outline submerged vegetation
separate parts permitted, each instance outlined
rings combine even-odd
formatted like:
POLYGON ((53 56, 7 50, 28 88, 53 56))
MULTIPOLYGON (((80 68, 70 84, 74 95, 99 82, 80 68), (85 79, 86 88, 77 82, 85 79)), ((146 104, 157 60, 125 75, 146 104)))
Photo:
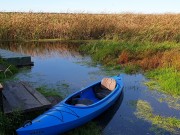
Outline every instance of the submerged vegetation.
POLYGON ((141 100, 140 99, 137 103, 137 112, 135 114, 137 117, 148 121, 152 123, 152 125, 165 130, 166 131, 168 131, 173 134, 178 134, 176 135, 180 134, 180 119, 178 119, 174 117, 166 117, 154 114, 153 111, 152 107, 151 106, 148 102, 141 100))
POLYGON ((64 98, 60 95, 59 91, 58 93, 55 89, 50 89, 45 86, 42 86, 35 89, 46 97, 51 97, 49 96, 54 97, 64 98))

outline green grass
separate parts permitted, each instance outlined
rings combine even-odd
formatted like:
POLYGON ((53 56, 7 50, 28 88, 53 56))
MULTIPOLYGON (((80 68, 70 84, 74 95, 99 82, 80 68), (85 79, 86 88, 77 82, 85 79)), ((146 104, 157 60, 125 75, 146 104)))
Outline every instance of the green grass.
POLYGON ((0 113, 0 134, 4 135, 7 134, 15 134, 15 132, 16 128, 20 126, 22 122, 22 117, 23 117, 20 113, 19 111, 15 111, 10 115, 6 115, 1 112, 0 113))
POLYGON ((85 52, 88 54, 90 54, 92 56, 93 60, 98 61, 107 65, 112 65, 116 64, 116 60, 118 55, 119 55, 120 48, 119 47, 119 43, 115 41, 109 41, 101 40, 99 41, 91 42, 85 45, 83 45, 80 47, 80 51, 85 52))
POLYGON ((149 78, 154 80, 149 82, 151 89, 157 89, 167 94, 172 94, 170 95, 180 97, 180 72, 173 68, 159 68, 161 69, 157 69, 150 71, 149 70, 146 74, 146 76, 149 78))
POLYGON ((171 132, 173 134, 178 134, 176 135, 180 134, 180 119, 178 119, 174 117, 166 117, 154 114, 153 115, 153 110, 151 106, 148 102, 142 100, 138 100, 137 105, 137 110, 135 114, 137 117, 148 121, 152 123, 152 125, 165 130, 171 132))
POLYGON ((71 131, 64 134, 65 135, 101 135, 101 129, 99 125, 98 127, 98 124, 96 122, 92 121, 86 124, 71 131))
POLYGON ((17 128, 21 127, 26 120, 31 120, 33 119, 44 112, 46 110, 42 110, 31 112, 24 114, 19 110, 14 110, 14 112, 10 114, 2 114, 4 113, 0 112, 0 135, 16 135, 16 133, 15 133, 17 128))

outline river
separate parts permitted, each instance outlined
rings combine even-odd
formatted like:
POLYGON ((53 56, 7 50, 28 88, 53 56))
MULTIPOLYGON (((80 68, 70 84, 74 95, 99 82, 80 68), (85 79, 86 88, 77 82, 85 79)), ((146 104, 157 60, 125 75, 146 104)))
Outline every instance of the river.
POLYGON ((91 84, 104 77, 122 74, 123 78, 124 86, 124 90, 116 104, 110 109, 104 113, 98 118, 103 128, 102 134, 107 135, 127 135, 164 134, 172 134, 174 133, 158 125, 154 124, 149 120, 145 118, 138 117, 136 114, 139 101, 141 101, 149 103, 153 109, 153 115, 159 115, 165 118, 168 117, 173 117, 180 118, 179 108, 173 107, 173 104, 168 103, 168 101, 159 101, 163 98, 168 96, 160 93, 156 91, 149 90, 144 84, 144 82, 148 81, 141 73, 129 75, 123 73, 119 70, 106 70, 103 66, 93 63, 90 56, 84 55, 78 52, 78 44, 66 43, 50 42, 52 43, 29 43, 23 44, 15 43, 1 44, 0 48, 10 50, 15 52, 22 53, 32 56, 32 61, 34 62, 34 66, 27 68, 25 68, 19 73, 14 76, 15 79, 29 82, 35 87, 45 86, 54 89, 60 93, 65 97, 70 94, 91 84))

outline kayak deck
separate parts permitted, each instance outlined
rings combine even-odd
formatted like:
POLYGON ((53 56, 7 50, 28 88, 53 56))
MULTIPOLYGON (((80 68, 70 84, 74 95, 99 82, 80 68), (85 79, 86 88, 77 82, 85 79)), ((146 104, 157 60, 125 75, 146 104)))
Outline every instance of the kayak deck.
POLYGON ((88 87, 88 88, 74 95, 67 100, 66 101, 65 103, 71 105, 80 106, 84 106, 91 105, 98 102, 99 101, 104 98, 109 94, 111 93, 111 91, 107 89, 105 89, 101 87, 101 83, 100 82, 98 83, 92 87, 88 87))

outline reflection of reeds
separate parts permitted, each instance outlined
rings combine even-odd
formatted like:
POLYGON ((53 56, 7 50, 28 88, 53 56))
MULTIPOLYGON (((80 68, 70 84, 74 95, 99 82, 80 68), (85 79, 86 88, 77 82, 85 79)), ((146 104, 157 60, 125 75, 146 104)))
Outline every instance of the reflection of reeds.
POLYGON ((76 45, 71 44, 67 43, 52 42, 46 43, 47 42, 40 43, 42 42, 38 42, 32 43, 34 42, 28 43, 14 43, 10 42, 12 43, 8 43, 8 46, 7 43, 2 43, 0 44, 0 48, 9 50, 15 52, 21 53, 33 56, 49 57, 53 57, 55 55, 60 55, 62 57, 71 56, 75 57, 76 56, 80 56, 80 55, 77 49, 78 49, 78 46, 76 45))
POLYGON ((0 13, 0 40, 17 40, 40 39, 52 39, 56 38, 61 39, 93 39, 106 38, 110 39, 114 38, 126 40, 138 40, 142 41, 146 40, 155 41, 163 41, 167 40, 180 42, 180 14, 165 14, 157 15, 149 14, 151 15, 143 14, 98 14, 94 15, 88 14, 61 14, 39 13, 0 13))

